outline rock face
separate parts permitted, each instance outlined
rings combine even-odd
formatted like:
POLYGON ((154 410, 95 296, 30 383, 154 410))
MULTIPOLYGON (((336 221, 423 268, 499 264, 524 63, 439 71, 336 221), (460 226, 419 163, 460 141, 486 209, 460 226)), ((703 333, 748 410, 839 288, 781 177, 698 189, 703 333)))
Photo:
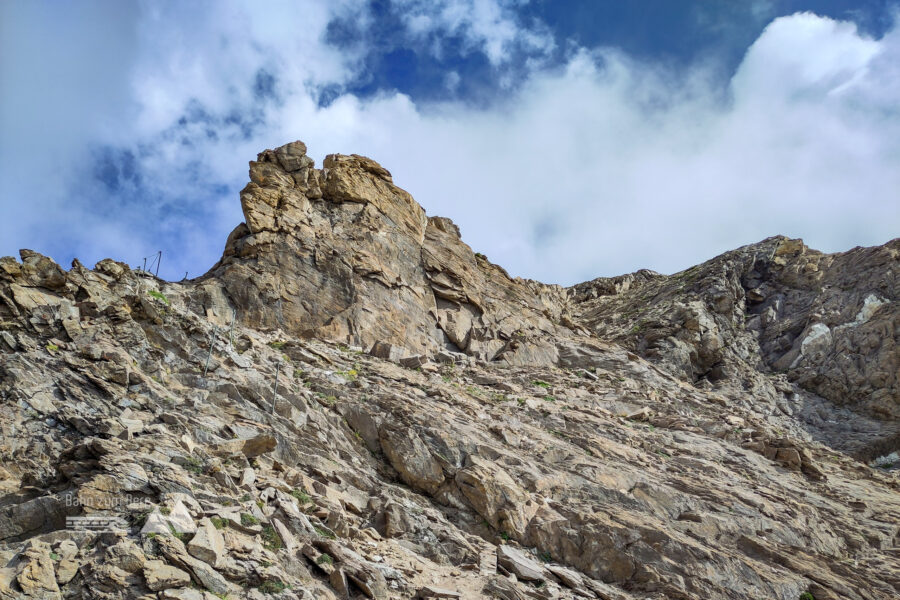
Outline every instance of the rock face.
POLYGON ((89 270, 76 261, 68 272, 31 250, 0 264, 0 599, 43 598, 151 599, 373 598, 746 599, 886 599, 900 596, 900 462, 897 268, 900 242, 827 256, 786 238, 770 238, 669 277, 646 271, 562 288, 513 278, 465 245, 451 221, 427 215, 379 164, 363 156, 330 155, 317 170, 300 141, 260 154, 241 197, 246 221, 230 235, 222 260, 200 280, 170 283, 108 259, 89 270), (92 517, 96 525, 77 529, 67 517, 92 517), (231 325, 232 310, 239 317, 231 338, 221 330, 231 325))
POLYGON ((900 446, 900 238, 876 248, 857 248, 841 254, 826 255, 805 246, 801 241, 777 237, 724 254, 703 264, 668 277, 648 272, 612 279, 600 279, 575 286, 571 291, 577 319, 601 338, 610 339, 650 359, 685 381, 714 388, 754 391, 753 403, 765 412, 777 410, 799 417, 816 436, 868 460, 900 446))
MULTIPOLYGON (((250 182, 240 194, 246 223, 237 227, 229 237, 222 260, 205 277, 200 286, 208 292, 210 306, 230 299, 244 323, 259 328, 279 328, 293 335, 317 338, 370 348, 378 341, 407 349, 412 355, 448 349, 488 360, 506 359, 510 363, 555 363, 555 351, 540 344, 523 356, 519 348, 529 340, 571 333, 560 324, 566 296, 562 288, 513 278, 462 243, 458 228, 447 218, 429 218, 408 193, 394 185, 390 173, 371 159, 355 155, 328 155, 322 170, 316 170, 300 142, 263 152, 250 166, 250 182)), ((230 312, 219 304, 219 312, 230 312)))

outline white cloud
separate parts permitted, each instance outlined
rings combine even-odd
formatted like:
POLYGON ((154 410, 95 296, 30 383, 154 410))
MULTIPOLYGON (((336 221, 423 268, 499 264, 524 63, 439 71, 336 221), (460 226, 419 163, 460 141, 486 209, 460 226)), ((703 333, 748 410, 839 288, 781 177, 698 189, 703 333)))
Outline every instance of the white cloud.
POLYGON ((541 56, 553 50, 555 42, 551 33, 544 27, 536 23, 523 24, 514 10, 523 2, 515 0, 396 0, 395 3, 399 8, 409 32, 422 38, 436 34, 462 36, 472 49, 481 50, 495 67, 523 54, 541 56))
POLYGON ((334 14, 368 14, 358 5, 314 3, 255 11, 217 3, 218 9, 147 5, 133 23, 140 33, 134 56, 126 60, 129 85, 121 84, 121 67, 105 92, 125 98, 105 111, 116 127, 96 136, 102 117, 85 105, 78 109, 88 116, 54 158, 61 164, 83 165, 79 152, 97 139, 135 150, 146 188, 166 207, 156 225, 140 222, 141 208, 124 203, 114 211, 97 209, 79 188, 87 178, 59 172, 57 188, 47 187, 47 162, 19 161, 15 167, 32 175, 3 200, 4 217, 12 206, 17 228, 4 219, 2 253, 46 239, 47 231, 76 230, 69 242, 89 261, 108 255, 130 259, 157 250, 156 235, 180 236, 181 256, 168 259, 173 279, 205 269, 219 256, 226 234, 241 219, 237 192, 246 180, 246 162, 264 148, 303 138, 318 162, 329 152, 358 152, 379 160, 432 213, 451 217, 460 224, 466 241, 514 274, 565 283, 647 267, 667 272, 683 268, 730 248, 778 233, 801 237, 827 252, 886 241, 900 232, 896 190, 900 189, 900 73, 900 33, 895 29, 879 41, 863 38, 851 25, 803 13, 774 21, 748 51, 726 94, 712 71, 700 66, 676 74, 609 49, 577 51, 562 68, 548 68, 539 55, 550 47, 541 30, 522 27, 506 2, 448 0, 429 11, 424 3, 410 2, 406 35, 424 37, 429 32, 463 33, 496 64, 499 72, 510 51, 539 58, 520 87, 488 109, 452 102, 419 106, 402 94, 386 94, 365 100, 344 94, 322 108, 317 95, 360 74, 362 48, 337 50, 322 40, 334 14), (274 76, 275 99, 261 101, 251 93, 261 69, 274 76), (192 102, 208 113, 181 128, 173 125, 192 102), (255 122, 249 131, 226 117, 234 113, 255 122), (228 193, 206 190, 210 182, 227 184, 228 193), (37 197, 30 207, 19 203, 23 192, 37 197))

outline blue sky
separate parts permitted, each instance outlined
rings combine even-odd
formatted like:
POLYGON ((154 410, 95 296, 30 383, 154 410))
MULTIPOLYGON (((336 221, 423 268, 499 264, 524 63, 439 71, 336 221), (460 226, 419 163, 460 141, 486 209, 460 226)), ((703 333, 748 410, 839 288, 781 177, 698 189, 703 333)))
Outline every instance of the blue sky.
POLYGON ((27 247, 50 255, 66 267, 76 255, 89 265, 108 256, 136 265, 158 249, 164 252, 161 275, 171 279, 201 275, 219 258, 227 234, 242 220, 237 193, 247 180, 247 162, 263 149, 302 138, 318 163, 330 152, 361 153, 379 160, 431 215, 449 216, 460 225, 465 241, 514 274, 564 284, 646 268, 673 273, 731 248, 780 233, 800 238, 827 252, 883 243, 900 234, 900 45, 897 4, 883 1, 751 1, 401 0, 258 3, 214 2, 6 2, 0 5, 0 256, 27 247))

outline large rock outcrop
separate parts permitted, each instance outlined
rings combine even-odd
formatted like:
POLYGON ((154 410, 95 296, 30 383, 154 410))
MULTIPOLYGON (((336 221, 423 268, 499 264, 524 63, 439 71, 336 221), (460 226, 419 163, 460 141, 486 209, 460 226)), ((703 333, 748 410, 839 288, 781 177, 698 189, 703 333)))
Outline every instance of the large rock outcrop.
POLYGON ((378 163, 364 157, 333 155, 317 170, 299 142, 260 154, 241 197, 246 219, 230 236, 222 260, 199 281, 166 282, 107 258, 90 270, 76 260, 68 272, 35 251, 0 259, 0 599, 60 598, 161 600, 407 598, 687 599, 886 600, 900 595, 900 491, 897 426, 897 242, 826 256, 784 237, 737 249, 672 277, 644 271, 563 288, 513 278, 465 245, 450 220, 427 216, 378 163))
MULTIPOLYGON (((530 339, 572 335, 560 322, 565 305, 564 289, 510 277, 461 241, 458 228, 447 218, 427 218, 423 209, 408 193, 393 184, 390 173, 368 157, 333 154, 326 157, 323 169, 315 169, 301 141, 261 153, 250 165, 250 182, 240 194, 245 220, 230 236, 222 260, 204 277, 212 301, 223 296, 239 311, 241 321, 251 325, 370 348, 377 342, 395 345, 413 354, 450 350, 469 354, 487 360, 507 358, 510 362, 522 362, 518 348, 530 339)), ((533 362, 550 364, 556 360, 554 348, 540 344, 526 356, 533 362)))

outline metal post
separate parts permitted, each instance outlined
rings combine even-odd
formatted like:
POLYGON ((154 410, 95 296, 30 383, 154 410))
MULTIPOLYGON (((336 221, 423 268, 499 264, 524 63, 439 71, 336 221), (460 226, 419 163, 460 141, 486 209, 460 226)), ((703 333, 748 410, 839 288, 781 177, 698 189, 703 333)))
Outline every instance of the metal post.
POLYGON ((140 270, 145 271, 146 271, 146 263, 147 259, 145 256, 143 259, 143 268, 140 270))
POLYGON ((213 329, 206 363, 203 374, 204 379, 206 377, 215 340, 217 329, 214 325, 213 329))
POLYGON ((278 383, 278 377, 280 369, 281 361, 279 360, 276 366, 275 382, 271 413, 274 415, 275 411, 277 397, 278 383))
POLYGON ((232 321, 229 334, 229 343, 233 349, 233 333, 236 317, 236 308, 233 308, 232 321))
POLYGON ((156 271, 156 277, 158 277, 159 267, 160 269, 161 258, 162 252, 161 249, 158 253, 156 271))

